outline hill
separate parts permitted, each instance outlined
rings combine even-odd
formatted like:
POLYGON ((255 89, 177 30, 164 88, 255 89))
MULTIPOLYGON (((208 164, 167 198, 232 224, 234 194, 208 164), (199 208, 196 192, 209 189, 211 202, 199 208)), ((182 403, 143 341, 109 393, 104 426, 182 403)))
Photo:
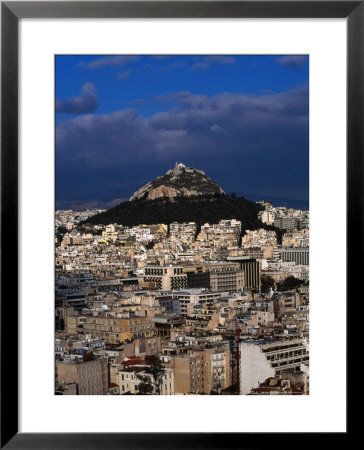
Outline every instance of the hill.
POLYGON ((212 195, 179 196, 172 199, 165 197, 157 198, 153 200, 149 200, 144 198, 124 202, 104 212, 91 217, 80 224, 108 224, 113 223, 122 224, 126 226, 133 226, 141 224, 151 224, 162 223, 169 224, 173 222, 186 222, 193 221, 200 225, 206 223, 216 223, 223 219, 233 219, 242 220, 242 229, 252 229, 263 228, 263 224, 260 221, 257 216, 262 207, 254 202, 248 200, 243 197, 236 197, 234 194, 229 196, 225 194, 216 193, 212 195))
POLYGON ((163 175, 146 184, 132 195, 129 200, 132 201, 141 199, 152 200, 159 198, 167 198, 172 199, 179 196, 189 197, 194 196, 201 196, 217 194, 225 194, 220 185, 206 176, 205 172, 190 167, 186 167, 183 163, 176 163, 174 169, 169 170, 163 175))

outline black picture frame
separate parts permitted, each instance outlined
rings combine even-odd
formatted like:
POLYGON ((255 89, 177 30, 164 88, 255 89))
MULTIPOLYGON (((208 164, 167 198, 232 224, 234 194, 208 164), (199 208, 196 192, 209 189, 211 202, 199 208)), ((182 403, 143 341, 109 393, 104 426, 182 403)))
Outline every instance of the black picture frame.
MULTIPOLYGON (((280 434, 279 438, 267 433, 105 433, 71 433, 63 434, 41 433, 18 433, 18 391, 17 387, 18 359, 18 324, 13 320, 9 323, 8 317, 17 318, 18 278, 18 71, 18 22, 20 18, 235 18, 347 18, 347 229, 347 299, 362 273, 363 263, 352 264, 354 252, 362 256, 363 194, 362 175, 363 171, 364 47, 364 1, 233 1, 144 1, 44 2, 25 2, 7 1, 1 2, 1 131, 1 345, 1 448, 12 449, 73 449, 103 449, 176 448, 212 448, 216 449, 231 448, 257 448, 269 442, 270 446, 279 440, 280 445, 295 445, 297 436, 292 440, 291 434, 280 434), (6 300, 11 293, 11 302, 6 300)), ((300 436, 299 445, 305 444, 311 435, 307 433, 300 436)), ((316 445, 328 436, 315 434, 316 445)), ((349 429, 346 433, 339 433, 335 440, 347 438, 349 429)), ((236 411, 226 411, 227 414, 236 414, 236 411)))

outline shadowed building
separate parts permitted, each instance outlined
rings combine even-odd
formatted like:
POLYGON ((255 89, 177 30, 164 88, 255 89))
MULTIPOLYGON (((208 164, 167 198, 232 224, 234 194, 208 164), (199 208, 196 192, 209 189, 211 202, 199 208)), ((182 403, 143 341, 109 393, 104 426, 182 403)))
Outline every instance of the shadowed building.
POLYGON ((244 289, 249 290, 253 289, 258 290, 260 286, 260 269, 259 262, 254 258, 247 256, 229 256, 226 261, 239 262, 240 266, 244 274, 244 289))
POLYGON ((75 391, 76 395, 106 395, 108 388, 108 367, 107 358, 96 359, 93 355, 87 354, 80 358, 68 359, 61 361, 57 361, 56 366, 59 384, 64 384, 75 383, 75 391))

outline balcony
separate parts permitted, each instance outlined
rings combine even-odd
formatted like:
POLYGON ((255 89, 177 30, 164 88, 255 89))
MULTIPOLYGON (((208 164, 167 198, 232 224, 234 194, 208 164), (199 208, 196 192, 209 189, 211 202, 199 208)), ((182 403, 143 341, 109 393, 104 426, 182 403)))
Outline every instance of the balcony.
POLYGON ((304 339, 300 338, 298 339, 290 339, 278 341, 278 340, 271 342, 262 342, 261 346, 263 352, 267 352, 271 351, 269 349, 273 347, 278 347, 280 351, 282 349, 287 349, 291 347, 292 345, 301 344, 302 346, 303 340, 304 339))
POLYGON ((266 357, 271 356, 278 355, 284 353, 300 351, 304 351, 307 350, 307 347, 303 345, 301 346, 296 346, 288 348, 284 348, 277 350, 271 351, 267 351, 263 353, 266 355, 266 357))
POLYGON ((296 367, 301 364, 305 364, 309 362, 309 355, 307 354, 305 355, 301 355, 293 357, 286 358, 272 362, 271 363, 272 368, 278 370, 292 367, 296 367))

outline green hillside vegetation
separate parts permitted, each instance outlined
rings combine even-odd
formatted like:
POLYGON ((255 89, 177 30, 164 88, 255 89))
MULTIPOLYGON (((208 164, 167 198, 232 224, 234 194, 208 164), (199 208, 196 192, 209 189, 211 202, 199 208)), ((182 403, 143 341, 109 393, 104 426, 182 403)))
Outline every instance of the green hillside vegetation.
POLYGON ((161 198, 154 200, 148 200, 142 199, 124 202, 104 212, 91 217, 80 224, 105 225, 113 223, 120 224, 127 226, 133 226, 141 224, 153 224, 162 223, 169 224, 173 222, 186 222, 195 221, 199 227, 205 223, 217 223, 223 219, 234 219, 241 220, 243 225, 243 229, 253 229, 262 228, 273 229, 273 227, 264 226, 260 221, 257 216, 262 207, 254 202, 248 200, 243 197, 238 197, 234 195, 216 194, 211 195, 188 197, 181 196, 171 200, 167 198, 161 198))

